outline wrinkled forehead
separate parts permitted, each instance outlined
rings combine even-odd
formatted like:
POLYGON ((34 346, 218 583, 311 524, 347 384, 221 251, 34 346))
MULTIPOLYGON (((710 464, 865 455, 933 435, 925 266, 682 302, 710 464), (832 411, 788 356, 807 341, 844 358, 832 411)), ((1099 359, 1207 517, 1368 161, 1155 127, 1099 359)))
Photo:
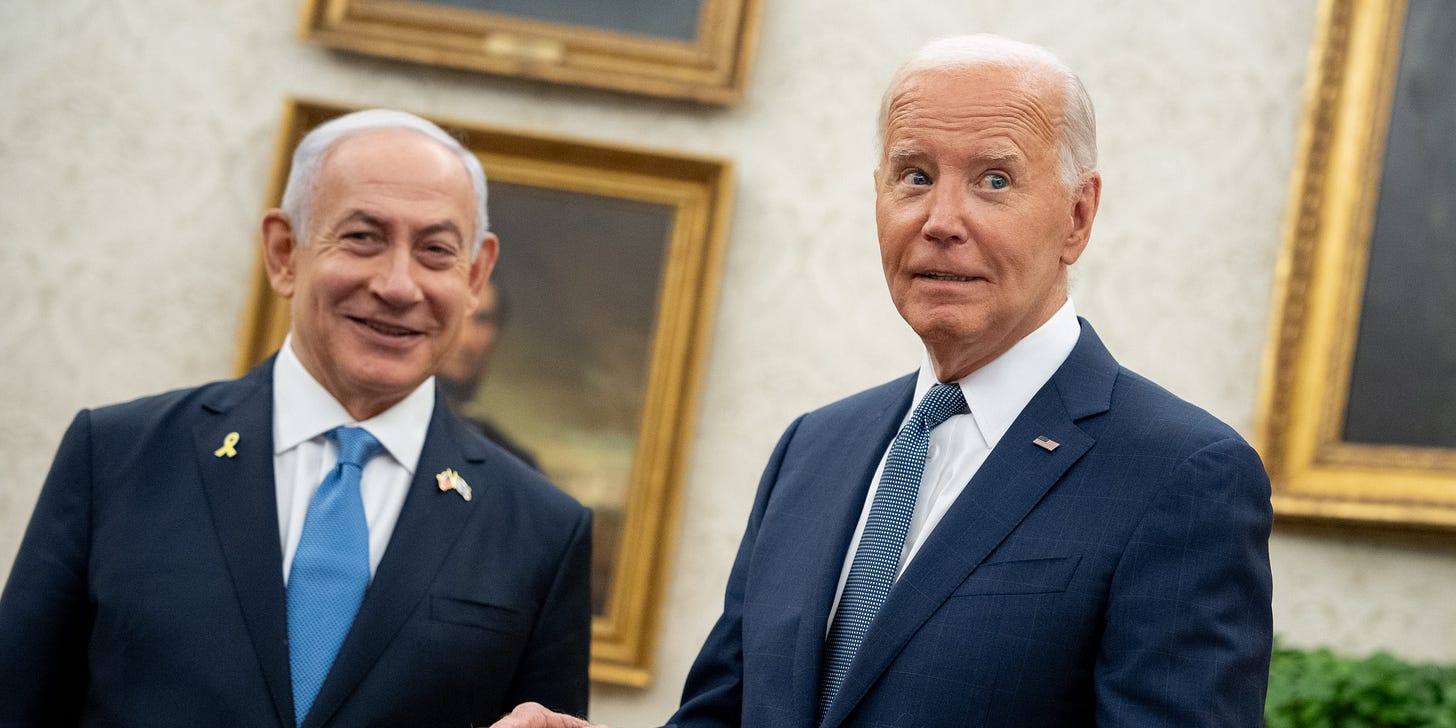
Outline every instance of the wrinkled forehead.
POLYGON ((1028 154, 1039 147, 1049 150, 1059 144, 1064 125, 1063 87, 1053 79, 1018 68, 979 64, 969 67, 933 68, 905 75, 887 96, 881 130, 882 160, 911 138, 930 132, 950 132, 955 135, 991 135, 1008 138, 1028 154))
POLYGON ((384 127, 362 130, 343 136, 327 149, 320 162, 321 171, 356 167, 377 168, 382 172, 393 169, 403 172, 428 167, 437 171, 443 177, 463 179, 469 185, 469 172, 462 161, 445 145, 423 133, 412 129, 396 127, 384 127))
MULTIPOLYGON (((407 130, 379 129, 352 135, 331 147, 321 163, 313 184, 319 210, 332 209, 341 213, 347 211, 336 206, 355 207, 363 200, 410 200, 421 203, 431 200, 448 200, 463 235, 468 235, 474 224, 475 196, 469 173, 459 159, 448 148, 424 135, 407 130)), ((412 209, 402 206, 400 213, 412 209)), ((423 214, 424 208, 412 210, 423 214)))
POLYGON ((1026 140, 1052 146, 1060 140, 1065 120, 1065 88, 1060 78, 1035 68, 987 62, 973 65, 930 68, 912 72, 899 79, 886 93, 883 104, 880 132, 883 153, 888 153, 896 138, 907 131, 928 127, 946 127, 969 131, 1005 127, 1019 132, 1026 140))

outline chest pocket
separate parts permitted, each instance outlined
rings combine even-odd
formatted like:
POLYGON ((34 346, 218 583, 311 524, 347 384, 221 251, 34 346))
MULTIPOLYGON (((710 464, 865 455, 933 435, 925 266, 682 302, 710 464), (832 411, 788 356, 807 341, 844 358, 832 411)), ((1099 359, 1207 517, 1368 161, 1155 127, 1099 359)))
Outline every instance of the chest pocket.
POLYGON ((1065 591, 1080 561, 1081 556, 1066 556, 991 562, 983 564, 974 570, 954 592, 951 597, 1049 593, 1065 591))
POLYGON ((432 620, 466 626, 475 627, 508 634, 524 634, 528 632, 531 622, 526 615, 514 609, 482 602, 454 598, 435 595, 430 597, 430 616, 432 620))

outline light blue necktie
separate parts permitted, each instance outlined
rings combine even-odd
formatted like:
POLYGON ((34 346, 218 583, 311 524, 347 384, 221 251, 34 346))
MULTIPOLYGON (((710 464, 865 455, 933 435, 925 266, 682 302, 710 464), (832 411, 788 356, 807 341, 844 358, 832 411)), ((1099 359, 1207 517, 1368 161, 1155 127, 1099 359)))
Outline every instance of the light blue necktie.
POLYGON ((819 719, 822 723, 872 622, 885 602, 895 580, 927 457, 930 431, 950 417, 969 411, 959 384, 937 384, 926 395, 893 441, 838 606, 825 646, 820 685, 819 719))
POLYGON ((326 434, 338 444, 338 464, 327 474, 310 502, 287 584, 287 613, 290 663, 296 722, 302 724, 329 670, 357 612, 370 578, 369 535, 359 487, 364 466, 380 449, 380 443, 363 428, 339 427, 326 434))

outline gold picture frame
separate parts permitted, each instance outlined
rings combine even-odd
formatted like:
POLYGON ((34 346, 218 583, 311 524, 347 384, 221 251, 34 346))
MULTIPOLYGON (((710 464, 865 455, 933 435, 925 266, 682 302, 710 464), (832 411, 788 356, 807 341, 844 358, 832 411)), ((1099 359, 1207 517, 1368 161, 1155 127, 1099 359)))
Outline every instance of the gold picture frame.
MULTIPOLYGON (((1427 443, 1433 432, 1419 420, 1433 413, 1404 404, 1419 394, 1408 367, 1379 367, 1368 362, 1405 362, 1431 355, 1426 331, 1404 331, 1403 317, 1381 318, 1384 307, 1416 305, 1417 292, 1390 274, 1395 249, 1431 236, 1391 234, 1392 226, 1402 224, 1381 191, 1421 172, 1400 167, 1429 154, 1410 154, 1407 130, 1416 122, 1402 100, 1412 87, 1402 70, 1420 62, 1421 45, 1406 35, 1411 12, 1449 12, 1399 1, 1325 0, 1321 3, 1289 214, 1276 277, 1275 314, 1265 358, 1258 425, 1260 449, 1272 479, 1274 512, 1284 520, 1356 524, 1368 527, 1446 531, 1456 527, 1456 448, 1445 440, 1427 443), (1388 347, 1393 336, 1414 348, 1412 357, 1388 347)), ((1456 228, 1446 227, 1441 247, 1456 256, 1456 228)), ((1413 280, 1427 261, 1406 264, 1404 272, 1413 280)), ((1456 393, 1456 381, 1442 381, 1456 393)))
MULTIPOLYGON (((596 511, 591 678, 603 682, 643 687, 650 681, 659 614, 675 542, 676 520, 717 297, 731 203, 731 164, 726 161, 435 119, 477 155, 488 175, 491 226, 501 239, 501 256, 492 280, 504 285, 500 275, 515 276, 512 324, 506 327, 484 383, 471 390, 493 396, 492 418, 535 453, 548 476, 596 511)), ((272 294, 259 257, 243 327, 238 366, 244 371, 276 351, 289 327, 288 303, 272 294)), ((280 201, 294 146, 308 129, 353 109, 334 104, 290 99, 281 128, 268 200, 280 201)))
POLYGON ((664 4, 653 0, 388 0, 304 0, 301 32, 305 40, 332 48, 385 57, 526 78, 727 105, 742 101, 753 54, 761 0, 686 0, 664 4))

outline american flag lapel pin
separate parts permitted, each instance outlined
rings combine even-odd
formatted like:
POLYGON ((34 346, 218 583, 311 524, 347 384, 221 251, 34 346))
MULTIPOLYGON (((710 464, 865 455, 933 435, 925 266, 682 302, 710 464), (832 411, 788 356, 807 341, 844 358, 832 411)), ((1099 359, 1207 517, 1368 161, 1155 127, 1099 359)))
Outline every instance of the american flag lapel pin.
POLYGON ((466 501, 470 501, 472 497, 472 489, 460 475, 457 471, 447 468, 436 475, 439 490, 443 492, 453 490, 459 494, 466 501))
POLYGON ((1044 435, 1043 435, 1033 439, 1033 444, 1034 444, 1050 452, 1053 451, 1059 447, 1060 443, 1051 439, 1044 435))

